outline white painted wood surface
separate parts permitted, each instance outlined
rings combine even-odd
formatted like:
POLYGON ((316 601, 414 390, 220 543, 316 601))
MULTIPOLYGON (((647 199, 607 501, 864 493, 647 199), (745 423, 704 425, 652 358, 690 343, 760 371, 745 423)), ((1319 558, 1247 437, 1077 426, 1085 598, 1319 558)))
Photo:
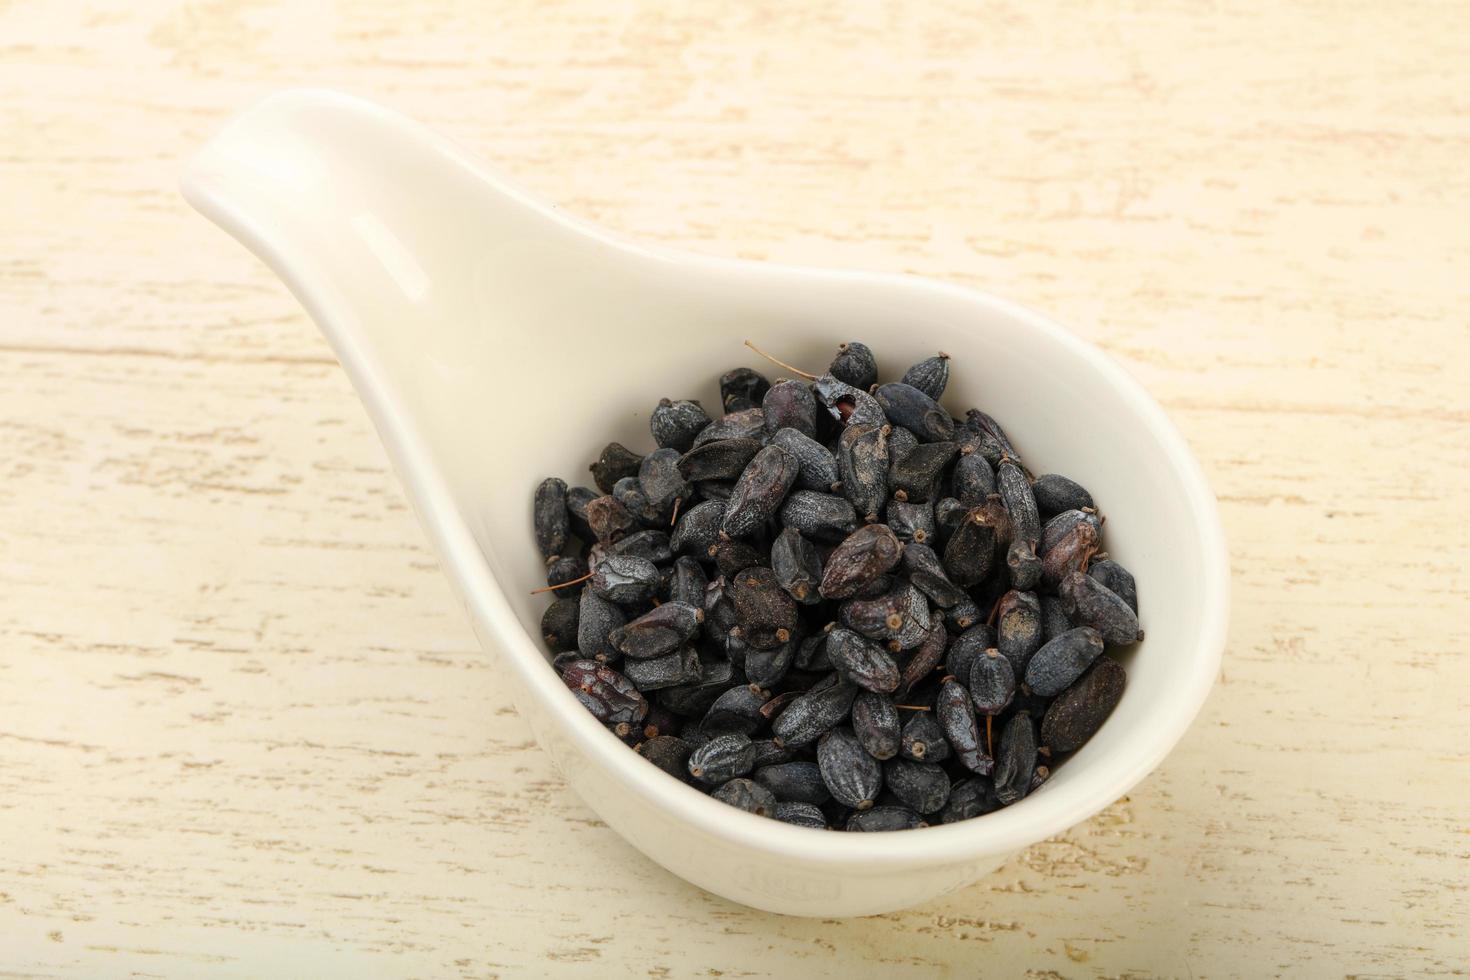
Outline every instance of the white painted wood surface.
POLYGON ((578 0, 550 3, 8 0, 0 15, 0 975, 685 976, 1379 976, 1455 974, 1470 962, 1470 551, 1465 531, 1470 504, 1470 21, 1463 3, 703 4, 578 0), (908 914, 838 923, 758 915, 695 891, 636 856, 569 794, 514 714, 448 593, 342 373, 284 287, 177 198, 178 163, 230 110, 277 86, 340 86, 422 117, 565 207, 636 236, 728 254, 921 273, 986 287, 1046 310, 1111 351, 1169 407, 1216 483, 1233 546, 1237 602, 1223 679, 1194 729, 1158 772, 1098 818, 1020 856, 986 882, 908 914))

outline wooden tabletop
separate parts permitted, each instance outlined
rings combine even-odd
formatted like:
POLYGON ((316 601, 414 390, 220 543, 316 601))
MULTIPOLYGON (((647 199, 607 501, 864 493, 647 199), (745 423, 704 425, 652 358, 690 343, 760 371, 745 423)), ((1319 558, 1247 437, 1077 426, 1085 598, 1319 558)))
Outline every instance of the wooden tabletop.
POLYGON ((1470 32, 1463 3, 728 3, 580 0, 546 3, 11 0, 0 8, 0 976, 342 976, 1385 976, 1455 973, 1470 963, 1470 325, 1470 32), (756 913, 699 892, 639 857, 569 792, 503 695, 494 660, 476 647, 345 377, 299 306, 258 262, 185 206, 174 187, 182 158, 234 109, 279 86, 338 86, 420 117, 567 209, 644 239, 724 254, 924 274, 992 290, 1053 314, 1127 365, 1184 429, 1217 490, 1232 547, 1236 601, 1223 675, 1196 726, 1157 772, 1094 820, 1019 855, 983 883, 910 912, 866 920, 806 921, 756 913))

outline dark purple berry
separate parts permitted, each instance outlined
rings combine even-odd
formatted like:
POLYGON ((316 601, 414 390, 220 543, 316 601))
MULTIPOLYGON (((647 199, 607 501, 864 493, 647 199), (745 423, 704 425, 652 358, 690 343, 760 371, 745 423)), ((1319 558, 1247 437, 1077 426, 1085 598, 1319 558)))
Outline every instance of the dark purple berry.
POLYGON ((585 707, 604 725, 624 724, 635 725, 641 722, 648 713, 648 703, 632 683, 626 677, 602 663, 585 659, 572 662, 562 672, 562 681, 585 707))
POLYGON ((968 690, 958 681, 950 677, 942 684, 935 705, 937 720, 955 756, 965 768, 979 775, 989 775, 995 763, 985 750, 968 690))
POLYGON ((739 732, 725 732, 715 736, 691 753, 688 764, 688 771, 696 779, 705 784, 720 784, 734 778, 748 774, 753 768, 754 748, 748 736, 739 732))
POLYGON ((695 438, 712 421, 697 401, 688 400, 672 401, 666 398, 660 400, 650 416, 650 431, 657 445, 662 448, 672 448, 681 453, 689 451, 695 438))
POLYGON ((1128 645, 1144 638, 1136 614, 1127 602, 1094 578, 1081 571, 1073 571, 1062 579, 1059 590, 1065 608, 1074 623, 1093 627, 1100 633, 1105 643, 1111 646, 1128 645))
POLYGON ((724 533, 733 538, 749 535, 774 516, 795 483, 799 466, 796 456, 777 446, 767 446, 754 456, 739 477, 728 503, 723 526, 724 533))
POLYGON ((770 383, 763 375, 747 367, 737 367, 722 375, 719 382, 723 410, 728 413, 746 410, 760 405, 765 394, 770 389, 770 383))
POLYGON ((823 780, 835 800, 858 811, 867 810, 873 806, 882 788, 883 775, 880 763, 867 753, 850 729, 836 728, 821 737, 817 750, 817 759, 823 780))
POLYGON ((937 401, 913 386, 901 383, 890 383, 877 388, 874 396, 891 424, 909 429, 923 442, 952 441, 955 428, 953 420, 937 401))
POLYGON ((1085 488, 1066 477, 1056 474, 1044 474, 1036 478, 1032 486, 1033 493, 1040 513, 1045 516, 1049 516, 1073 509, 1094 508, 1095 504, 1091 495, 1085 488))
POLYGON ((932 399, 937 400, 942 397, 949 381, 949 355, 942 352, 915 364, 907 370, 901 379, 902 383, 918 389, 932 399))
POLYGON ((777 804, 775 797, 764 787, 747 778, 735 778, 726 782, 710 794, 713 798, 757 816, 774 817, 777 804))
POLYGON ((611 442, 605 447, 597 460, 589 468, 592 473, 596 484, 603 494, 611 494, 617 481, 625 477, 636 477, 643 457, 633 453, 617 442, 611 442))
POLYGON ((1097 660, 1089 671, 1054 699, 1046 710, 1041 727, 1041 742, 1055 752, 1070 752, 1084 745, 1106 720, 1122 697, 1126 680, 1124 668, 1112 659, 1104 657, 1097 660))

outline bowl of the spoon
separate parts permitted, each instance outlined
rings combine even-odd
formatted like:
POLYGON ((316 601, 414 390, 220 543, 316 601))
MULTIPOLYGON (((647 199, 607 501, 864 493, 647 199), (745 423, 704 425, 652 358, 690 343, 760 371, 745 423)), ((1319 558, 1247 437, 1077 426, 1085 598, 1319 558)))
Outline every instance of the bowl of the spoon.
POLYGON ((856 915, 903 908, 974 881, 1021 848, 1066 830, 1121 797, 1166 756, 1194 718, 1218 672, 1228 613, 1228 560, 1213 495, 1181 435, 1140 385, 1102 352, 1041 315, 992 295, 912 277, 787 267, 696 255, 631 243, 540 203, 444 138, 388 110, 334 93, 296 90, 268 98, 230 121, 188 164, 181 183, 188 201, 263 259, 293 290, 332 345, 374 422, 439 559, 521 714, 574 789, 605 821, 651 859, 702 888, 755 907, 797 915, 856 915), (952 355, 952 380, 943 402, 956 415, 977 406, 998 417, 1033 473, 1060 471, 1086 484, 1107 516, 1107 549, 1137 577, 1146 639, 1123 654, 1128 688, 1106 725, 1035 793, 1002 811, 954 824, 886 834, 843 834, 796 827, 737 811, 663 774, 608 732, 574 699, 551 668, 538 626, 547 598, 530 594, 546 582, 529 521, 532 490, 548 474, 592 485, 585 468, 610 439, 642 452, 652 448, 647 416, 660 397, 696 398, 718 415, 717 377, 738 364, 782 375, 742 345, 747 338, 807 371, 822 371, 840 342, 860 338, 877 352, 885 379, 940 349, 952 355))

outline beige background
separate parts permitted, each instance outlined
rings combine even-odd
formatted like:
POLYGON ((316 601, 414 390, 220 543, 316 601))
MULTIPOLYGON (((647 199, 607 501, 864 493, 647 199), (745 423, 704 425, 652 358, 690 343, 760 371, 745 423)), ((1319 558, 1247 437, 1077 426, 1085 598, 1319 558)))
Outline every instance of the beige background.
POLYGON ((0 21, 0 975, 679 976, 699 975, 1372 976, 1455 973, 1470 961, 1470 738, 1466 515, 1470 505, 1470 9, 1463 3, 765 3, 696 5, 580 0, 552 3, 7 0, 0 21), (181 158, 238 105, 296 82, 339 86, 420 116, 566 208, 640 237, 719 253, 932 275, 997 291, 1052 313, 1126 364, 1178 420, 1217 487, 1235 561, 1236 607, 1223 677, 1196 726, 1157 773, 1095 820, 1017 857, 985 883, 909 913, 855 922, 798 921, 754 913, 697 892, 638 857, 570 795, 513 712, 445 586, 341 370, 285 289, 240 248, 186 209, 173 186, 181 158))

